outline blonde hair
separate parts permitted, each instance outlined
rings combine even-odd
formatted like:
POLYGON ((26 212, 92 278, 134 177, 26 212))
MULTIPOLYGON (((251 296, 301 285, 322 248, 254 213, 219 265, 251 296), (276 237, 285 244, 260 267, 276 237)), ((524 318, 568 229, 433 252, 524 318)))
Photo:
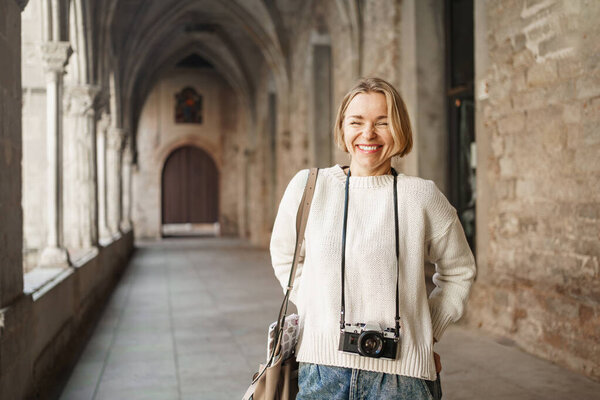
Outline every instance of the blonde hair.
POLYGON ((381 93, 385 95, 387 106, 387 111, 390 130, 394 143, 394 150, 393 155, 402 157, 410 152, 412 148, 412 131, 409 116, 404 102, 398 91, 389 83, 383 79, 372 77, 360 79, 357 83, 344 97, 338 109, 334 129, 334 137, 336 145, 345 152, 349 152, 344 141, 343 123, 346 111, 349 104, 355 96, 359 94, 376 93, 381 93))

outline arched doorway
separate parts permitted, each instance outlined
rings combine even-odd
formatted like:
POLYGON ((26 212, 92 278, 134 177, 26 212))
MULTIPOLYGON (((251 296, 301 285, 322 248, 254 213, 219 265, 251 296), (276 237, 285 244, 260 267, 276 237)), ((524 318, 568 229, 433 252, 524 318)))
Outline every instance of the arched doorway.
POLYGON ((170 154, 165 162, 162 173, 162 236, 213 235, 219 235, 219 173, 215 163, 210 155, 202 149, 192 146, 185 146, 176 149, 170 154))

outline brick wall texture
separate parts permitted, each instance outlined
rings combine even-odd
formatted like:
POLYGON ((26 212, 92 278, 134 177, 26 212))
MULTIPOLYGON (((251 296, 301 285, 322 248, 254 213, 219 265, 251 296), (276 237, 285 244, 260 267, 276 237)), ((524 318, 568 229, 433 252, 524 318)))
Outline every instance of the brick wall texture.
POLYGON ((600 30, 597 22, 600 18, 600 1, 561 1, 499 0, 487 2, 487 40, 489 64, 486 71, 478 71, 477 80, 487 83, 487 94, 478 102, 478 113, 491 144, 490 157, 479 161, 479 170, 491 187, 487 226, 479 226, 488 232, 491 240, 486 244, 488 257, 472 294, 469 316, 469 323, 510 337, 526 350, 596 378, 600 377, 600 149, 600 30))

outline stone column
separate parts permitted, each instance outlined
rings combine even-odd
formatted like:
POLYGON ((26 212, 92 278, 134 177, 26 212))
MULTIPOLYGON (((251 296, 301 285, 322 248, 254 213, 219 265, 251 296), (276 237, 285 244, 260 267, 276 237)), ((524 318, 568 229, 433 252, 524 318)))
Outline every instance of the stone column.
MULTIPOLYGON (((17 347, 11 347, 10 335, 14 330, 7 316, 10 306, 23 294, 23 216, 21 203, 22 181, 22 98, 21 75, 21 9, 12 0, 0 0, 2 15, 0 19, 0 58, 2 65, 0 69, 0 236, 0 323, 0 354, 11 354, 17 347)), ((2 382, 7 372, 7 381, 12 377, 21 375, 8 374, 16 363, 11 363, 7 357, 0 361, 0 394, 2 386, 2 382)), ((12 382, 5 382, 7 387, 19 387, 12 382)), ((25 318, 15 318, 19 324, 25 318)), ((15 398, 23 398, 24 394, 17 394, 15 398)))
POLYGON ((95 149, 96 145, 95 132, 95 117, 94 102, 99 91, 95 86, 87 85, 75 85, 66 87, 65 106, 67 120, 65 124, 65 162, 66 167, 64 176, 66 177, 65 196, 66 213, 70 214, 65 216, 65 245, 69 248, 89 249, 97 245, 97 226, 95 206, 95 149))
POLYGON ((108 130, 110 126, 110 115, 104 112, 98 122, 97 128, 96 147, 97 194, 98 220, 98 230, 99 240, 108 240, 111 236, 108 222, 107 199, 108 188, 107 183, 107 142, 108 130))
POLYGON ((62 101, 63 79, 65 67, 72 52, 69 42, 47 42, 42 45, 42 54, 47 84, 47 210, 47 240, 46 247, 42 252, 40 259, 40 266, 67 266, 70 262, 68 253, 63 246, 62 229, 62 148, 62 101))
POLYGON ((98 214, 97 193, 98 189, 97 168, 97 149, 96 114, 96 100, 100 92, 99 88, 94 86, 90 86, 90 94, 93 98, 91 105, 85 112, 85 127, 87 131, 85 138, 87 142, 86 146, 89 151, 87 157, 87 166, 89 173, 88 177, 87 192, 89 208, 87 217, 89 222, 88 231, 90 242, 92 247, 97 247, 99 243, 99 227, 98 214))
POLYGON ((108 220, 110 233, 113 237, 117 236, 121 233, 119 224, 122 217, 121 206, 122 208, 121 195, 122 192, 121 187, 122 183, 121 176, 121 158, 123 147, 125 132, 122 128, 112 127, 108 129, 107 146, 107 179, 108 187, 107 200, 108 220))
POLYGON ((132 229, 131 215, 132 197, 132 189, 131 185, 132 177, 132 166, 133 156, 132 141, 130 135, 127 135, 125 141, 122 157, 122 206, 120 228, 122 232, 126 232, 132 229))

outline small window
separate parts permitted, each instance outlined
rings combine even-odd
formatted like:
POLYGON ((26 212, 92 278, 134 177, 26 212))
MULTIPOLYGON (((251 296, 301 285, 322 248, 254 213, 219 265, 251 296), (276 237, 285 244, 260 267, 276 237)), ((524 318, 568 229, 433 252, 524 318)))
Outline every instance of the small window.
POLYGON ((175 123, 193 123, 202 124, 202 96, 197 93, 192 87, 186 87, 175 95, 176 100, 175 115, 175 123))

